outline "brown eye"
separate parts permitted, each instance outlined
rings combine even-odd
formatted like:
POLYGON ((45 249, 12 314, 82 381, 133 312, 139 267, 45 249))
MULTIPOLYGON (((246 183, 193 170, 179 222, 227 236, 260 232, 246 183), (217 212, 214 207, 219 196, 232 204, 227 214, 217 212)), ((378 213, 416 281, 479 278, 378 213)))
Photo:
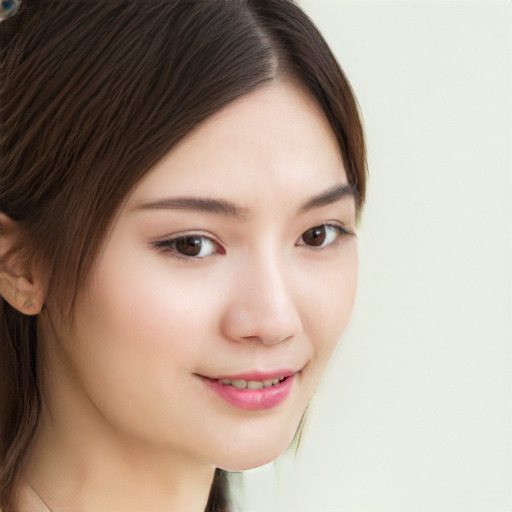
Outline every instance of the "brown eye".
POLYGON ((162 251, 180 259, 202 259, 217 254, 226 254, 221 246, 207 236, 196 234, 189 234, 191 235, 180 236, 171 239, 163 240, 153 243, 153 245, 162 251))
POLYGON ((354 236, 355 234, 341 226, 333 224, 321 224, 323 225, 316 226, 304 232, 297 243, 297 245, 310 247, 316 249, 324 249, 338 241, 342 236, 354 236))
POLYGON ((326 225, 317 226, 312 228, 308 230, 302 235, 302 239, 306 245, 313 246, 317 247, 322 245, 325 241, 326 237, 326 225))
POLYGON ((175 242, 176 251, 183 255, 188 256, 197 256, 201 253, 203 242, 204 237, 198 236, 188 236, 186 237, 178 238, 175 242))

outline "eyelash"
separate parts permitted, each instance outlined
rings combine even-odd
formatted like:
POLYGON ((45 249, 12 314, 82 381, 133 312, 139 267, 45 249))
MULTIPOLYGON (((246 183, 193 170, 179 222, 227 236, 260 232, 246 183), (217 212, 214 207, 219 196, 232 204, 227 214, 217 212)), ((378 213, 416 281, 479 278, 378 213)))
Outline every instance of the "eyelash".
POLYGON ((216 247, 216 252, 213 254, 218 254, 223 255, 225 252, 221 245, 210 237, 204 234, 191 232, 179 235, 168 239, 157 241, 152 244, 155 248, 169 254, 176 259, 188 261, 199 260, 203 259, 209 256, 196 256, 198 255, 188 256, 179 252, 177 249, 177 244, 188 239, 200 239, 203 243, 206 241, 216 247))
MULTIPOLYGON (((154 242, 151 245, 157 249, 169 254, 176 259, 187 261, 201 260, 216 254, 224 255, 225 251, 220 244, 207 235, 192 232, 190 233, 180 234, 179 236, 154 242), (195 238, 202 241, 203 245, 205 240, 216 247, 216 252, 207 256, 187 255, 180 253, 177 249, 177 244, 188 239, 190 240, 195 238)), ((324 228, 327 232, 329 229, 331 233, 336 232, 336 237, 326 245, 321 244, 317 246, 303 243, 297 243, 296 246, 305 247, 315 251, 320 251, 337 243, 340 238, 348 236, 355 236, 355 233, 338 224, 330 223, 324 223, 313 227, 307 230, 300 236, 299 241, 308 233, 316 229, 324 228)))
POLYGON ((317 251, 322 250, 334 244, 339 241, 340 237, 349 235, 350 233, 343 227, 337 224, 320 224, 322 225, 315 226, 305 231, 298 240, 303 240, 306 234, 310 233, 314 233, 316 230, 323 229, 324 233, 323 232, 324 238, 319 245, 311 244, 301 244, 297 243, 296 245, 309 248, 317 251), (328 233, 336 237, 328 242, 330 243, 324 244, 329 235, 328 233))

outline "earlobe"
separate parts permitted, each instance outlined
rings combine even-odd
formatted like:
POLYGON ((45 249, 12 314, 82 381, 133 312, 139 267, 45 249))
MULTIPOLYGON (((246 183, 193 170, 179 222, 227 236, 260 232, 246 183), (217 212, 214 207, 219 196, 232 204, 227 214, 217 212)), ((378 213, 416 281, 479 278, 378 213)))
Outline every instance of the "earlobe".
POLYGON ((32 261, 26 254, 22 245, 22 239, 23 229, 21 225, 4 214, 0 212, 0 295, 14 308, 27 315, 36 315, 40 313, 44 303, 45 293, 45 288, 42 278, 36 270, 32 261))

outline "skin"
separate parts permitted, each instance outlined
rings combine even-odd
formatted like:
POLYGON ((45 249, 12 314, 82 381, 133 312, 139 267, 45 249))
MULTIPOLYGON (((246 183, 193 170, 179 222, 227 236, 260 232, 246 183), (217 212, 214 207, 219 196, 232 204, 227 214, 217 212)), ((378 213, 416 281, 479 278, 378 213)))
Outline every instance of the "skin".
POLYGON ((181 143, 143 179, 118 215, 99 258, 89 287, 77 296, 74 325, 68 335, 51 322, 51 312, 42 314, 39 323, 44 371, 42 414, 34 448, 25 471, 21 491, 22 510, 83 511, 204 510, 215 467, 242 471, 274 460, 288 446, 349 319, 355 297, 357 268, 357 242, 353 233, 356 219, 354 198, 349 195, 322 206, 300 210, 311 198, 348 181, 337 142, 322 111, 301 88, 289 82, 278 81, 230 105, 181 143), (248 411, 234 407, 212 392, 199 375, 212 377, 285 368, 297 371, 289 397, 276 407, 261 411, 248 411), (185 208, 164 208, 159 202, 167 198, 192 197, 228 200, 243 209, 243 216, 185 208), (185 257, 163 241, 186 234, 203 235, 200 257, 185 257), (308 246, 308 229, 330 223, 323 246, 308 246))

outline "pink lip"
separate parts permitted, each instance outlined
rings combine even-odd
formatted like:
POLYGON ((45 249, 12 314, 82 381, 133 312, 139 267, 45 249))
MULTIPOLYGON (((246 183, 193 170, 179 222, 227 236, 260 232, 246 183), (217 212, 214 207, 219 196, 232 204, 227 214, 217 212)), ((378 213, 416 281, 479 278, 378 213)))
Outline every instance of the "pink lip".
POLYGON ((215 379, 203 378, 205 384, 228 403, 238 408, 245 410, 263 410, 275 407, 282 403, 290 394, 296 375, 294 371, 285 371, 281 372, 254 372, 237 375, 223 376, 215 379), (284 377, 286 378, 278 384, 265 388, 255 390, 247 389, 238 389, 230 385, 223 384, 220 379, 239 380, 254 380, 261 381, 284 377))

